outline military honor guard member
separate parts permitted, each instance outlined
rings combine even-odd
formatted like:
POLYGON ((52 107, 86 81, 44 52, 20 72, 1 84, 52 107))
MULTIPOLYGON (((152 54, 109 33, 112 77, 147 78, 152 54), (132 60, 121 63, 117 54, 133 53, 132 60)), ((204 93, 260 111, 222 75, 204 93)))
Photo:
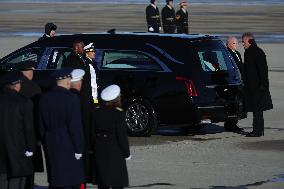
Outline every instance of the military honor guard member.
POLYGON ((161 30, 161 26, 160 15, 159 10, 157 6, 157 0, 151 0, 150 3, 151 4, 146 7, 146 19, 148 27, 148 32, 157 33, 159 33, 161 30))
MULTIPOLYGON (((38 127, 38 103, 42 92, 41 89, 38 84, 33 81, 33 77, 36 64, 34 61, 28 60, 20 63, 20 67, 19 68, 23 74, 23 76, 24 76, 22 80, 20 94, 32 100, 34 109, 34 128, 36 135, 36 148, 34 154, 32 158, 33 158, 34 171, 37 172, 42 172, 44 171, 43 158, 41 147, 41 141, 39 132, 38 127)), ((34 187, 34 175, 33 173, 26 181, 26 189, 33 189, 34 187)))
POLYGON ((71 73, 72 69, 62 69, 57 71, 52 75, 56 80, 57 85, 53 89, 42 96, 39 103, 39 120, 40 131, 46 159, 49 188, 62 188, 75 189, 80 188, 80 184, 85 183, 84 174, 84 168, 83 155, 85 152, 84 136, 81 115, 79 98, 69 90, 71 86, 71 73))
POLYGON ((53 37, 56 35, 57 26, 53 23, 47 23, 45 26, 45 34, 41 37, 38 39, 41 40, 48 38, 53 37))
POLYGON ((188 3, 186 1, 182 1, 180 4, 180 9, 177 11, 176 16, 176 21, 177 33, 189 34, 187 33, 189 33, 188 16, 188 10, 187 12, 188 3))
POLYGON ((244 77, 243 82, 244 80, 245 98, 245 106, 247 112, 253 112, 253 131, 245 135, 248 137, 259 137, 264 135, 264 124, 263 111, 269 110, 273 108, 272 100, 269 89, 268 68, 267 63, 266 56, 264 52, 257 44, 252 33, 248 32, 243 34, 242 39, 243 46, 245 50, 244 55, 244 77))
POLYGON ((26 177, 31 175, 34 173, 33 168, 32 158, 35 148, 35 136, 33 124, 33 105, 31 100, 19 94, 21 87, 21 82, 24 74, 18 71, 11 71, 0 78, 1 93, 0 94, 0 165, 0 189, 24 189, 25 185, 26 177))
POLYGON ((93 124, 94 130, 94 166, 96 178, 96 182, 99 189, 107 189, 111 188, 116 189, 120 189, 129 185, 128 174, 126 163, 126 160, 129 160, 131 158, 127 134, 127 127, 124 118, 124 112, 121 108, 120 95, 120 89, 118 85, 110 85, 104 89, 101 93, 101 98, 103 102, 100 106, 95 109, 94 114, 94 120, 93 124))
POLYGON ((162 20, 164 33, 175 33, 176 26, 175 21, 175 11, 173 7, 173 0, 166 0, 166 5, 162 10, 162 20))

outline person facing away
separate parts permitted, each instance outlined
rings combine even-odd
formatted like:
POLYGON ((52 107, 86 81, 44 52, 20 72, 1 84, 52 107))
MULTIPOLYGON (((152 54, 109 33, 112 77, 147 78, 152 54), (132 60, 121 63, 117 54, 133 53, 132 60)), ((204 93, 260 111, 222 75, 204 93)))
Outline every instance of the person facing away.
POLYGON ((188 16, 188 10, 187 12, 188 3, 186 1, 182 1, 180 4, 180 8, 176 13, 176 21, 177 33, 182 33, 187 34, 189 33, 188 16))
POLYGON ((100 107, 97 107, 94 112, 93 121, 94 135, 94 168, 96 177, 96 181, 99 189, 107 189, 111 188, 116 189, 120 189, 129 185, 128 174, 126 163, 126 159, 127 160, 131 159, 127 134, 126 125, 124 118, 124 112, 121 108, 120 95, 120 89, 118 85, 110 85, 104 89, 101 93, 101 98, 103 102, 100 107))
POLYGON ((248 32, 242 35, 242 40, 243 46, 245 50, 244 55, 244 76, 243 80, 244 82, 245 102, 246 112, 253 112, 253 131, 245 135, 248 137, 259 137, 264 135, 264 124, 263 111, 269 110, 273 108, 272 100, 269 89, 268 70, 266 56, 263 50, 256 44, 255 39, 252 33, 248 32))
POLYGON ((54 37, 56 34, 57 26, 53 23, 46 23, 45 28, 45 32, 42 37, 39 38, 39 40, 42 40, 47 38, 54 37))
POLYGON ((21 87, 21 83, 23 76, 21 72, 17 71, 12 71, 7 73, 0 78, 0 84, 1 88, 0 97, 0 164, 0 189, 24 189, 25 187, 26 178, 34 173, 32 159, 35 148, 35 136, 33 124, 33 105, 31 100, 19 94, 21 87))
POLYGON ((238 46, 238 41, 236 37, 231 36, 227 38, 227 40, 226 44, 227 48, 230 53, 230 54, 237 66, 242 77, 243 77, 243 71, 244 67, 241 55, 237 50, 238 46))
POLYGON ((146 8, 146 19, 148 27, 148 32, 157 33, 159 33, 161 30, 161 25, 159 9, 158 10, 157 3, 159 1, 155 0, 150 0, 150 6, 149 4, 146 8))
MULTIPOLYGON (((36 148, 33 157, 32 156, 33 161, 34 171, 37 172, 44 172, 43 157, 41 147, 40 136, 37 124, 38 124, 38 103, 42 92, 41 89, 37 83, 33 81, 34 70, 36 65, 37 64, 33 61, 29 60, 21 62, 21 63, 19 68, 24 76, 22 80, 20 94, 32 100, 34 109, 34 129, 36 136, 36 148)), ((28 178, 26 180, 26 189, 33 189, 34 187, 34 174, 33 174, 28 178)))
POLYGON ((162 10, 162 20, 164 33, 175 33, 176 26, 175 21, 175 11, 173 7, 173 0, 166 0, 166 5, 162 10))
POLYGON ((71 69, 62 69, 54 72, 52 76, 56 79, 57 84, 53 89, 42 96, 39 103, 39 127, 45 154, 49 187, 50 189, 57 188, 80 189, 80 184, 84 183, 84 171, 83 156, 85 148, 84 142, 84 138, 81 115, 79 98, 70 91, 71 69))

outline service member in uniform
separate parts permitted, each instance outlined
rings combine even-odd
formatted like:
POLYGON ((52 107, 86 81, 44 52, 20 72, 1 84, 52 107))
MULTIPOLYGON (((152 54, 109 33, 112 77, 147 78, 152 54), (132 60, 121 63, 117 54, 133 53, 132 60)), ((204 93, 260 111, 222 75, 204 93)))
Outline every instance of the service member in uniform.
MULTIPOLYGON (((227 38, 227 40, 226 45, 229 52, 231 56, 236 64, 238 68, 240 73, 241 73, 241 77, 243 78, 243 64, 242 60, 241 55, 237 50, 238 46, 238 41, 236 37, 231 36, 227 38)), ((237 120, 231 120, 233 121, 226 122, 224 123, 224 127, 226 131, 239 132, 243 130, 243 129, 237 126, 237 120)), ((243 95, 242 93, 241 95, 243 95)))
POLYGON ((166 4, 167 4, 162 10, 162 20, 164 33, 175 33, 176 26, 175 21, 175 11, 173 7, 173 0, 166 0, 166 4))
POLYGON ((186 1, 182 1, 180 4, 180 10, 177 11, 176 15, 176 19, 177 33, 182 33, 187 34, 189 33, 188 18, 188 10, 187 12, 188 3, 186 1))
POLYGON ((250 137, 259 137, 264 135, 264 124, 263 111, 269 110, 273 108, 272 100, 269 89, 268 68, 267 63, 266 56, 262 49, 258 47, 254 39, 253 34, 248 32, 243 34, 242 39, 243 46, 245 50, 244 55, 244 75, 245 99, 245 106, 247 112, 253 112, 253 131, 245 136, 250 137))
POLYGON ((146 19, 148 27, 148 32, 157 33, 159 33, 161 30, 161 26, 160 15, 159 10, 157 6, 157 0, 151 0, 150 3, 151 4, 146 7, 146 19))
POLYGON ((26 98, 19 94, 21 87, 21 82, 23 75, 20 71, 11 71, 0 78, 0 85, 2 89, 0 96, 0 167, 0 189, 24 189, 26 177, 33 174, 33 167, 32 158, 35 147, 35 136, 33 124, 33 105, 30 99, 26 98))
POLYGON ((85 141, 85 152, 84 156, 85 156, 84 160, 85 168, 85 174, 86 182, 89 183, 94 183, 93 179, 92 181, 93 176, 92 171, 92 164, 91 158, 93 155, 92 140, 91 117, 91 110, 88 110, 88 113, 84 107, 89 106, 90 103, 88 99, 85 98, 80 92, 82 84, 83 77, 85 73, 85 71, 81 69, 74 69, 71 73, 72 78, 71 81, 71 86, 70 91, 78 96, 80 100, 81 109, 82 117, 82 121, 84 133, 85 141), (88 123, 87 119, 88 120, 90 121, 88 123))
POLYGON ((71 81, 71 69, 62 69, 56 71, 53 75, 58 85, 42 96, 39 103, 39 120, 40 131, 46 159, 48 179, 50 189, 57 188, 70 188, 75 189, 80 188, 80 184, 84 183, 84 166, 83 162, 84 146, 84 138, 81 115, 79 98, 70 91, 71 81))
MULTIPOLYGON (((38 128, 38 104, 41 93, 41 89, 38 84, 33 81, 34 70, 36 65, 34 61, 28 60, 27 61, 21 62, 20 65, 22 65, 18 68, 20 69, 24 76, 22 80, 20 94, 32 100, 34 109, 34 128, 36 135, 36 149, 33 158, 34 171, 37 172, 43 172, 44 170, 42 153, 41 148, 40 136, 38 128)), ((26 189, 33 189, 34 187, 34 175, 33 173, 26 181, 26 189)))
POLYGON ((53 37, 56 35, 57 26, 53 23, 47 23, 45 26, 45 34, 41 37, 38 39, 41 40, 48 38, 53 37))
POLYGON ((94 112, 94 118, 93 127, 95 128, 94 135, 94 152, 95 150, 94 159, 94 166, 96 178, 96 182, 99 189, 107 189, 111 188, 116 189, 120 189, 129 185, 128 174, 127 170, 126 161, 131 158, 128 141, 127 134, 127 127, 124 118, 124 113, 120 106, 120 90, 119 86, 115 85, 110 85, 104 89, 101 93, 101 98, 103 102, 101 106, 96 108, 94 112))

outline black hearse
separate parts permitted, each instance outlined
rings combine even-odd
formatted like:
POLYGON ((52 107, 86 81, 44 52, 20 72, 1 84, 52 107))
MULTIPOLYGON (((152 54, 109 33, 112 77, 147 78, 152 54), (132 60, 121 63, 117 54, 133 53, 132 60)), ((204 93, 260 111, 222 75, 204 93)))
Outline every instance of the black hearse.
POLYGON ((96 58, 98 73, 98 81, 99 91, 109 84, 117 84, 122 88, 123 106, 125 110, 125 120, 128 126, 129 134, 137 136, 150 136, 157 126, 170 125, 186 126, 191 130, 200 130, 207 122, 220 122, 235 123, 244 116, 242 100, 239 95, 242 87, 242 81, 236 65, 219 38, 207 35, 160 34, 140 33, 97 33, 90 34, 63 35, 34 42, 6 56, 0 60, 0 65, 2 72, 18 66, 22 61, 30 59, 38 62, 34 79, 43 87, 47 87, 47 81, 51 72, 61 68, 62 63, 72 50, 72 43, 76 40, 82 40, 86 44, 94 42, 96 50, 96 58))

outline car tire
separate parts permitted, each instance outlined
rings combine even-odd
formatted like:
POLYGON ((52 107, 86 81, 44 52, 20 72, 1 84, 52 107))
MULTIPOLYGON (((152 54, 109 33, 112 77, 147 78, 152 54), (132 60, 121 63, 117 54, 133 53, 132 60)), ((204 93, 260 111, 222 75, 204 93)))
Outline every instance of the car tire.
POLYGON ((152 133, 156 130, 157 126, 157 120, 156 115, 152 106, 149 102, 149 101, 141 99, 135 99, 128 103, 125 110, 125 119, 128 131, 129 136, 151 136, 152 133))
POLYGON ((224 129, 229 131, 233 130, 231 129, 236 126, 238 122, 238 120, 232 119, 230 120, 226 120, 224 123, 224 129))

